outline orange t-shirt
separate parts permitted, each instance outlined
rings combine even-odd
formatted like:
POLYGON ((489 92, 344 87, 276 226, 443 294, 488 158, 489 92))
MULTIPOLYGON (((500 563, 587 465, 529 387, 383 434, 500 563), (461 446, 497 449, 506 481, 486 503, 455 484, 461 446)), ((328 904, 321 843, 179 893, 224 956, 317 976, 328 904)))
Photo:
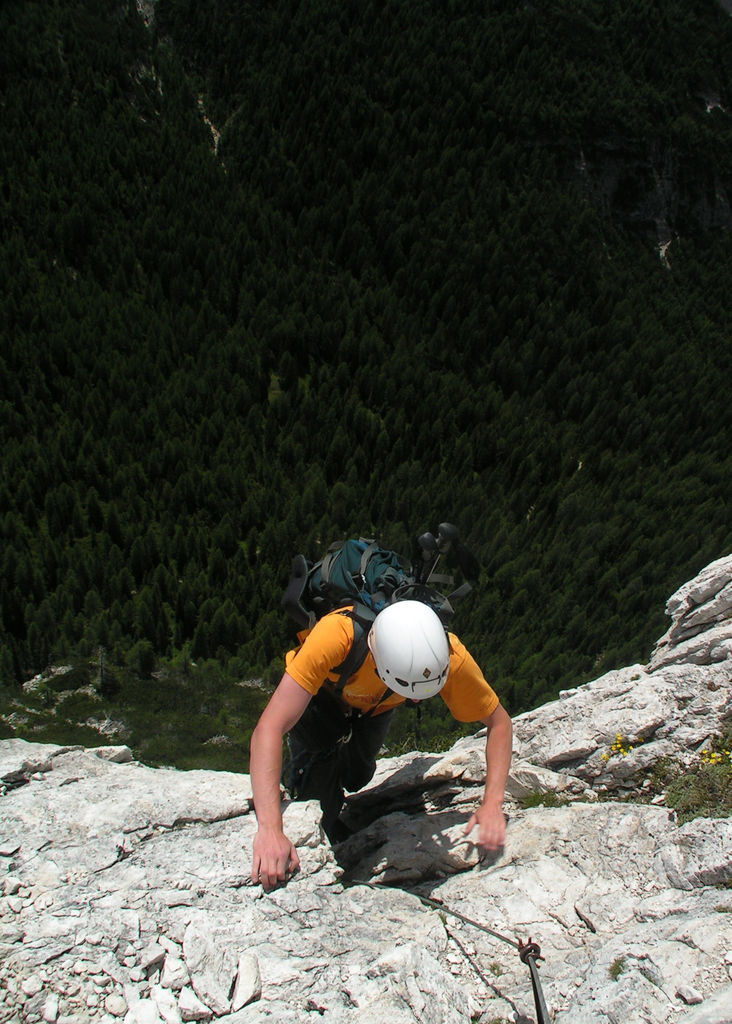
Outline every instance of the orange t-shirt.
MULTIPOLYGON (((332 671, 343 662, 353 642, 353 620, 347 615, 334 611, 320 619, 306 637, 300 647, 286 653, 286 669, 290 676, 310 694, 315 695, 326 680, 337 681, 337 674, 332 671)), ((482 720, 491 714, 499 704, 499 699, 484 677, 479 667, 460 640, 449 632, 450 666, 446 683, 439 694, 456 720, 467 723, 482 720)), ((347 681, 340 695, 347 704, 363 712, 375 708, 374 714, 380 714, 404 702, 405 698, 388 690, 377 674, 370 651, 362 665, 347 681)))

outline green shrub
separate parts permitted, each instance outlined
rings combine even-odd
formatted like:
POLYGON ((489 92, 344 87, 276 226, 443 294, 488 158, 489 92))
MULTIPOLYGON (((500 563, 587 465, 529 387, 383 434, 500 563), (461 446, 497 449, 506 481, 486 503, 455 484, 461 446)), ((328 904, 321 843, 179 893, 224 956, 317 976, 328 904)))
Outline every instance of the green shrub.
POLYGON ((87 718, 100 715, 100 698, 84 690, 79 690, 62 695, 56 706, 56 716, 61 720, 84 722, 87 718))
POLYGON ((612 980, 617 981, 621 975, 626 971, 626 964, 625 957, 622 956, 615 959, 609 968, 609 973, 612 980))
POLYGON ((732 772, 728 764, 701 764, 698 768, 680 777, 671 783, 666 792, 666 803, 677 811, 679 822, 683 823, 697 817, 729 817, 732 813, 732 772))
POLYGON ((666 791, 666 803, 676 810, 679 821, 683 823, 697 817, 729 817, 732 813, 732 722, 726 726, 722 735, 714 740, 708 749, 700 751, 698 762, 686 773, 670 781, 666 791))
POLYGON ((536 791, 521 798, 520 802, 522 807, 526 809, 539 806, 553 807, 566 806, 569 802, 566 798, 560 797, 555 791, 536 791))

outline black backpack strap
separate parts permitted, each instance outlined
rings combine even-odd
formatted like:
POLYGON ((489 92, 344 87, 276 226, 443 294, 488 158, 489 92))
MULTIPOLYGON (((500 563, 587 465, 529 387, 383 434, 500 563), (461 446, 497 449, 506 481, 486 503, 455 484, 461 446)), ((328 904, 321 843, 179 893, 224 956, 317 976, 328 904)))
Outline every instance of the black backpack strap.
POLYGON ((309 569, 307 561, 302 554, 297 554, 293 560, 290 578, 281 602, 282 606, 290 617, 296 624, 299 629, 312 628, 315 622, 315 614, 305 608, 302 602, 302 598, 308 578, 309 569))
POLYGON ((382 703, 392 695, 392 691, 385 685, 384 691, 375 705, 366 711, 362 713, 362 717, 369 718, 373 716, 382 703))
POLYGON ((357 604, 350 608, 343 609, 338 613, 349 617, 353 624, 353 642, 344 660, 331 671, 339 677, 332 685, 336 694, 340 696, 349 678, 355 674, 364 662, 368 652, 368 634, 375 617, 375 612, 362 604, 357 604))
POLYGON ((362 579, 364 579, 369 562, 373 554, 379 547, 377 540, 364 541, 368 544, 367 545, 362 554, 360 565, 360 575, 362 579))
MULTIPOLYGON (((342 663, 331 671, 338 674, 337 682, 329 681, 328 684, 332 689, 333 694, 342 701, 341 694, 349 678, 356 673, 363 663, 368 653, 368 635, 376 615, 375 611, 362 604, 357 604, 350 608, 343 609, 338 613, 348 616, 353 622, 354 639, 350 649, 342 663)), ((392 692, 389 687, 384 686, 384 691, 375 705, 367 711, 362 713, 362 717, 371 717, 386 699, 391 696, 392 692)))
MULTIPOLYGON (((332 566, 341 551, 343 544, 339 542, 334 542, 328 550, 322 561, 321 568, 321 583, 327 586, 330 581, 332 566)), ((379 547, 378 542, 369 538, 360 538, 360 541, 366 545, 361 555, 359 569, 359 575, 360 579, 358 584, 359 588, 363 586, 363 582, 368 564, 373 554, 379 547)))
POLYGON ((334 542, 329 548, 321 563, 321 583, 326 586, 330 581, 330 575, 332 564, 339 553, 343 544, 339 542, 334 542))

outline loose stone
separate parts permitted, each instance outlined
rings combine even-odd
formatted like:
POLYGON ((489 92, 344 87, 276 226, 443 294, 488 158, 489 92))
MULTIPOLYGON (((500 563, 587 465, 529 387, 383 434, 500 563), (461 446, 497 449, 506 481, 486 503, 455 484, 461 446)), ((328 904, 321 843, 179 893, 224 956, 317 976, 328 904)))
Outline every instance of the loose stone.
POLYGON ((124 1016, 127 1011, 127 1003, 123 996, 118 993, 114 993, 106 997, 104 1004, 106 1011, 115 1017, 119 1017, 124 1016))
POLYGON ((679 985, 676 991, 676 995, 687 1005, 697 1005, 703 1002, 703 996, 696 989, 689 985, 679 985))
POLYGON ((28 997, 32 997, 40 993, 43 987, 43 983, 40 977, 37 974, 33 974, 23 980, 21 987, 24 994, 28 997))
POLYGON ((42 1015, 43 1020, 49 1024, 55 1024, 59 1014, 59 999, 57 993, 49 993, 43 1006, 42 1015))

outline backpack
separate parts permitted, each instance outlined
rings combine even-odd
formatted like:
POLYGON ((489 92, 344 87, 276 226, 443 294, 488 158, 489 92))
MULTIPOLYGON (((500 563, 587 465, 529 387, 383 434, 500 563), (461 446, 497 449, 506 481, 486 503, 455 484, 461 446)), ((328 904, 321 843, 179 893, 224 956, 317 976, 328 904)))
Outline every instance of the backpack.
POLYGON ((403 599, 420 600, 431 606, 446 626, 453 613, 452 600, 462 597, 472 589, 467 580, 447 597, 433 586, 431 582, 452 584, 453 576, 435 575, 434 569, 441 556, 454 553, 465 576, 478 577, 478 563, 460 543, 456 527, 444 522, 438 529, 437 539, 432 533, 425 533, 418 538, 412 563, 407 562, 395 551, 384 548, 373 538, 354 538, 332 544, 321 560, 310 564, 302 553, 293 558, 290 580, 282 598, 282 606, 299 629, 298 637, 301 641, 323 615, 339 608, 353 620, 354 640, 348 655, 334 670, 338 677, 334 690, 339 695, 348 680, 358 669, 368 653, 367 636, 375 617, 387 604, 403 599))

